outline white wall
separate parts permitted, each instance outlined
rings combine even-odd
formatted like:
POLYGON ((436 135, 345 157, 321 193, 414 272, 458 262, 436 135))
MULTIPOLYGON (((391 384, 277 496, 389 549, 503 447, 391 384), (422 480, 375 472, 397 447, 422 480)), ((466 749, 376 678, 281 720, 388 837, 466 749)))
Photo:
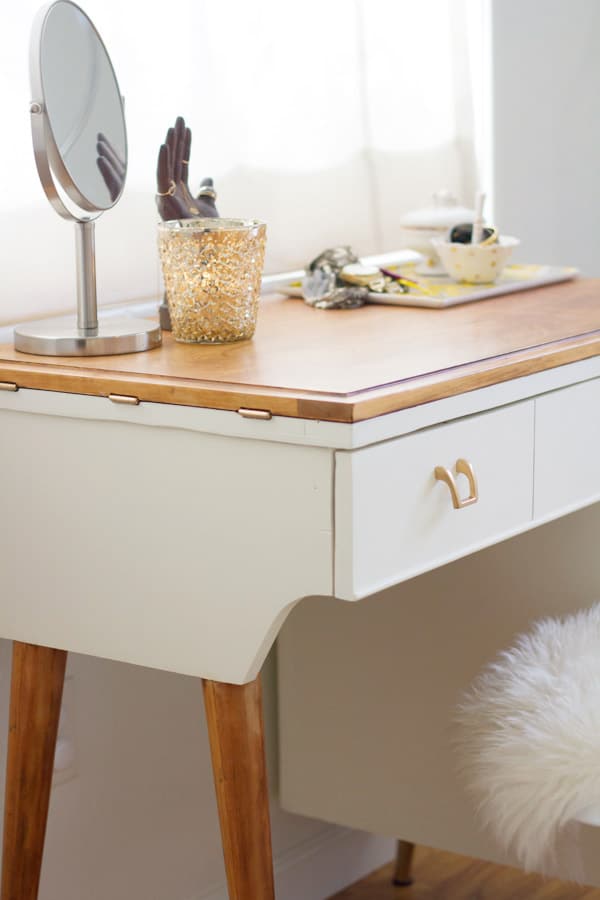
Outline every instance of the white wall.
POLYGON ((495 199, 496 221, 503 231, 521 237, 520 261, 576 265, 587 275, 600 275, 598 240, 600 233, 600 118, 597 99, 600 82, 600 4, 595 0, 493 0, 492 9, 495 199))
MULTIPOLYGON (((192 678, 73 654, 69 659, 65 698, 66 719, 60 731, 75 743, 75 778, 62 782, 58 776, 52 794, 40 900, 227 900, 200 681, 192 678)), ((278 900, 322 900, 391 858, 394 849, 390 841, 284 813, 273 800, 272 814, 278 900)), ((10 643, 0 640, 0 768, 5 768, 10 660, 10 643)), ((274 657, 269 659, 264 673, 270 780, 276 782, 274 657)))
MULTIPOLYGON (((432 193, 447 186, 466 202, 473 194, 469 60, 463 5, 459 0, 354 0, 307 0, 283 5, 275 0, 220 0, 170 0, 167 24, 162 4, 133 0, 85 0, 84 4, 109 48, 126 102, 129 146, 129 171, 123 200, 97 222, 98 298, 101 305, 156 296, 159 292, 156 234, 155 176, 157 151, 177 113, 185 115, 194 135, 189 182, 195 191, 203 175, 214 176, 221 215, 262 217, 268 224, 266 272, 296 269, 332 243, 351 243, 361 255, 397 248, 399 222, 405 211, 428 204, 432 193), (423 66, 420 42, 397 43, 408 28, 418 34, 427 28, 428 64, 423 66), (418 91, 413 88, 414 71, 418 70, 418 91)), ((0 32, 6 35, 0 67, 0 100, 10 139, 0 143, 0 169, 5 173, 0 248, 0 324, 71 310, 76 302, 72 227, 52 211, 44 195, 34 165, 30 134, 28 58, 29 25, 42 0, 20 0, 19 4, 0 4, 0 32)))

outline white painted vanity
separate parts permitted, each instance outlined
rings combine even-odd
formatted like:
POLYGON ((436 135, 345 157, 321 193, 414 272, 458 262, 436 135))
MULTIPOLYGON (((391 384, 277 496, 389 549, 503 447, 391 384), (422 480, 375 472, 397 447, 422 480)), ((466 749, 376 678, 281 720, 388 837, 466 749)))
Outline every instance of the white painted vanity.
MULTIPOLYGON (((484 593, 498 577, 495 545, 600 500, 600 284, 585 280, 444 311, 378 308, 322 313, 281 297, 264 300, 255 341, 221 347, 176 345, 170 340, 147 353, 94 359, 33 357, 0 347, 0 470, 2 479, 0 635, 16 642, 6 821, 3 900, 35 900, 38 882, 22 894, 10 893, 18 867, 40 865, 45 821, 39 822, 39 801, 48 785, 22 789, 35 747, 52 761, 52 731, 60 704, 61 659, 47 655, 73 651, 199 676, 204 682, 231 897, 270 900, 273 896, 258 673, 290 610, 304 598, 283 630, 280 649, 283 802, 292 810, 441 846, 451 829, 458 789, 453 780, 438 824, 431 819, 432 795, 417 803, 433 770, 435 730, 425 728, 404 755, 398 729, 383 730, 385 718, 410 730, 406 711, 422 710, 421 723, 435 721, 452 700, 439 678, 424 680, 419 659, 445 659, 444 635, 457 653, 456 616, 426 600, 428 583, 458 594, 456 568, 445 564, 469 555, 476 564, 464 578, 463 599, 484 593), (33 859, 19 837, 23 822, 40 831, 33 859), (436 467, 446 468, 456 483, 459 509, 454 506, 449 485, 435 476, 436 467), (399 783, 412 788, 387 803, 385 786, 399 783), (459 459, 471 464, 474 481, 455 471, 459 459), (339 600, 359 600, 389 588, 385 594, 357 605, 339 600), (431 573, 401 589, 396 586, 432 569, 431 573)), ((532 616, 508 602, 506 614, 494 607, 502 634, 532 616)), ((473 828, 447 847, 490 853, 473 828)), ((466 648, 478 613, 471 603, 459 630, 466 648)))

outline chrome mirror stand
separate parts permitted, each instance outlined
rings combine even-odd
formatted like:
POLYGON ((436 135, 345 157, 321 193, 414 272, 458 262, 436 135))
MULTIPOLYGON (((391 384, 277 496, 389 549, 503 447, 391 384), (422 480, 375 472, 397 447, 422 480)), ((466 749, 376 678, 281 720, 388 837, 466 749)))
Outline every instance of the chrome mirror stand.
POLYGON ((144 351, 161 345, 161 332, 160 325, 149 320, 120 317, 99 322, 97 310, 95 247, 95 220, 75 220, 77 303, 77 318, 72 315, 45 319, 26 323, 16 328, 14 332, 15 350, 30 354, 64 356, 82 356, 113 355, 144 351))

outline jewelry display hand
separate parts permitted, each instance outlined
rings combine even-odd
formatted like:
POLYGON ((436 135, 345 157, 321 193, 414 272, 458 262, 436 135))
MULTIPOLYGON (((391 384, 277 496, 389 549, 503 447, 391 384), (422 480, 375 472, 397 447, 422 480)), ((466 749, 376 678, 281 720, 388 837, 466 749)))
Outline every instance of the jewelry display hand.
POLYGON ((218 217, 218 212, 215 205, 216 195, 211 178, 204 178, 198 195, 195 199, 189 190, 188 177, 192 135, 191 131, 185 124, 183 117, 178 116, 174 127, 168 129, 166 138, 159 151, 157 170, 157 188, 156 201, 162 220, 181 219, 199 217, 218 217))
POLYGON ((124 185, 126 170, 125 164, 116 151, 109 140, 102 132, 97 133, 97 166, 107 186, 112 201, 115 201, 120 194, 124 185))

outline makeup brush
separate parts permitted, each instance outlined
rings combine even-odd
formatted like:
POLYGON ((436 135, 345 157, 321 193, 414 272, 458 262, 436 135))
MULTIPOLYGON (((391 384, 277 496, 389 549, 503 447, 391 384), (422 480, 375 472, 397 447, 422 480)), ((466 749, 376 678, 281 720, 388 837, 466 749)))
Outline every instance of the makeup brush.
POLYGON ((484 192, 479 192, 476 197, 476 206, 475 204, 476 213, 472 231, 471 242, 473 244, 477 244, 481 242, 483 234, 483 209, 486 196, 484 192))

